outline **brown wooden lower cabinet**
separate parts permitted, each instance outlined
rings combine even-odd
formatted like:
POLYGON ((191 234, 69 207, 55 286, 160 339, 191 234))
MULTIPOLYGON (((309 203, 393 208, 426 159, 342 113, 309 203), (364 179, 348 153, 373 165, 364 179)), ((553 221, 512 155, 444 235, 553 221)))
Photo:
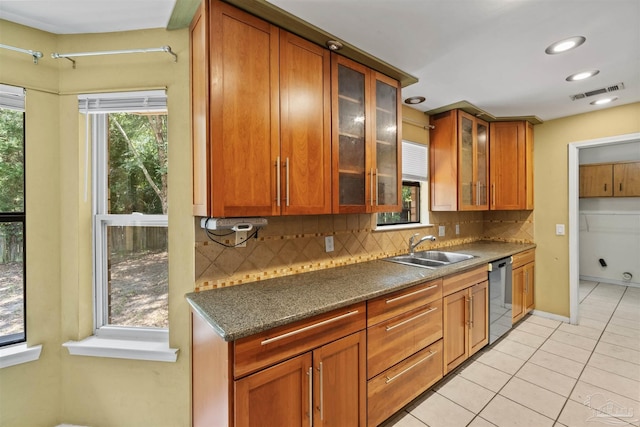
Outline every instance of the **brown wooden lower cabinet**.
POLYGON ((488 343, 488 280, 446 296, 443 299, 444 328, 443 332, 444 346, 444 374, 450 372, 488 343))
POLYGON ((443 345, 442 340, 438 341, 408 358, 368 381, 367 401, 368 405, 368 426, 377 426, 434 384, 442 378, 443 345))
POLYGON ((527 314, 534 309, 535 304, 534 295, 534 287, 535 279, 534 275, 535 267, 535 250, 529 250, 513 256, 512 287, 512 322, 516 323, 527 314))

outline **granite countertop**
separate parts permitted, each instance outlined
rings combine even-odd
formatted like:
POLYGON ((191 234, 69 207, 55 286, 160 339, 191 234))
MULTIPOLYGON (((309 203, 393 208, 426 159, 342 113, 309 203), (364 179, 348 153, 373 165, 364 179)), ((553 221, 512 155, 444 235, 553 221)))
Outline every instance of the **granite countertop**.
POLYGON ((535 244, 524 244, 482 241, 473 243, 437 249, 474 255, 475 258, 435 269, 428 269, 379 260, 366 262, 239 285, 187 294, 186 298, 194 311, 207 321, 225 341, 233 341, 259 332, 363 301, 434 279, 459 272, 533 248, 535 244))

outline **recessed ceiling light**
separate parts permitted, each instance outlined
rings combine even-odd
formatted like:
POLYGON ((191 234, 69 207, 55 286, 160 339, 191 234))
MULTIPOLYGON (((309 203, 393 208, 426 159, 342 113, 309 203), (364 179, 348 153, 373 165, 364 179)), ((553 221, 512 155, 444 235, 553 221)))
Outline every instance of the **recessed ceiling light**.
POLYGON ((418 104, 423 102, 427 99, 425 97, 421 96, 414 96, 406 99, 403 101, 407 104, 418 104))
POLYGON ((571 75, 566 78, 566 81, 577 81, 586 79, 594 76, 598 74, 600 70, 589 70, 591 71, 587 71, 576 73, 571 75))
POLYGON ((582 36, 576 36, 558 41, 552 44, 545 49, 546 54, 556 54, 568 51, 577 47, 583 44, 586 40, 586 38, 582 36))
POLYGON ((603 98, 595 101, 593 101, 589 104, 594 105, 602 105, 610 103, 618 99, 618 97, 611 97, 607 98, 603 98))

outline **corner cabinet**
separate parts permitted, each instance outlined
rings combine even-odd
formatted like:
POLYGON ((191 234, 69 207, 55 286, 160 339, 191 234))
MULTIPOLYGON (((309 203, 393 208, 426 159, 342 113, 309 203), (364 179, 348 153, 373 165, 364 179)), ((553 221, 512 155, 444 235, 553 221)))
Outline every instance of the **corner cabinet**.
POLYGON ((204 1, 191 25, 192 50, 191 61, 193 125, 192 129, 193 147, 194 214, 204 216, 259 216, 331 213, 330 59, 329 51, 218 0, 204 1))
POLYGON ((579 197, 583 198, 592 197, 640 197, 640 162, 617 162, 615 163, 593 164, 581 165, 579 168, 580 172, 579 183, 579 197))
POLYGON ((358 213, 399 211, 401 207, 401 180, 400 176, 401 146, 400 120, 401 114, 400 91, 399 83, 364 66, 332 52, 332 97, 333 213, 358 213))
POLYGON ((525 121, 515 121, 511 122, 491 122, 490 127, 490 206, 490 210, 530 210, 534 209, 533 196, 533 125, 525 121))
POLYGON ((431 206, 432 211, 453 211, 488 210, 489 138, 489 127, 488 123, 460 110, 451 110, 431 117, 430 122, 433 127, 430 132, 431 206))

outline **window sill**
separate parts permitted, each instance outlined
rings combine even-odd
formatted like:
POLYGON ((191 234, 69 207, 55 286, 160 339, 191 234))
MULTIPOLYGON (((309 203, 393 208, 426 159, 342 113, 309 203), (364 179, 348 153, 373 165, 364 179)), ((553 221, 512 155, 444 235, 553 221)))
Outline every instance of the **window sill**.
POLYGON ((372 231, 376 232, 381 231, 388 231, 401 230, 421 228, 433 227, 433 224, 413 223, 408 224, 386 225, 377 225, 372 231))
POLYGON ((151 361, 170 362, 176 362, 179 350, 170 348, 169 349, 168 340, 162 340, 154 341, 144 340, 107 338, 94 336, 78 341, 68 341, 62 345, 68 349, 70 355, 127 359, 151 361))
POLYGON ((40 356, 43 345, 39 345, 28 347, 26 343, 20 343, 22 344, 17 344, 0 349, 0 369, 3 368, 38 360, 40 356))

